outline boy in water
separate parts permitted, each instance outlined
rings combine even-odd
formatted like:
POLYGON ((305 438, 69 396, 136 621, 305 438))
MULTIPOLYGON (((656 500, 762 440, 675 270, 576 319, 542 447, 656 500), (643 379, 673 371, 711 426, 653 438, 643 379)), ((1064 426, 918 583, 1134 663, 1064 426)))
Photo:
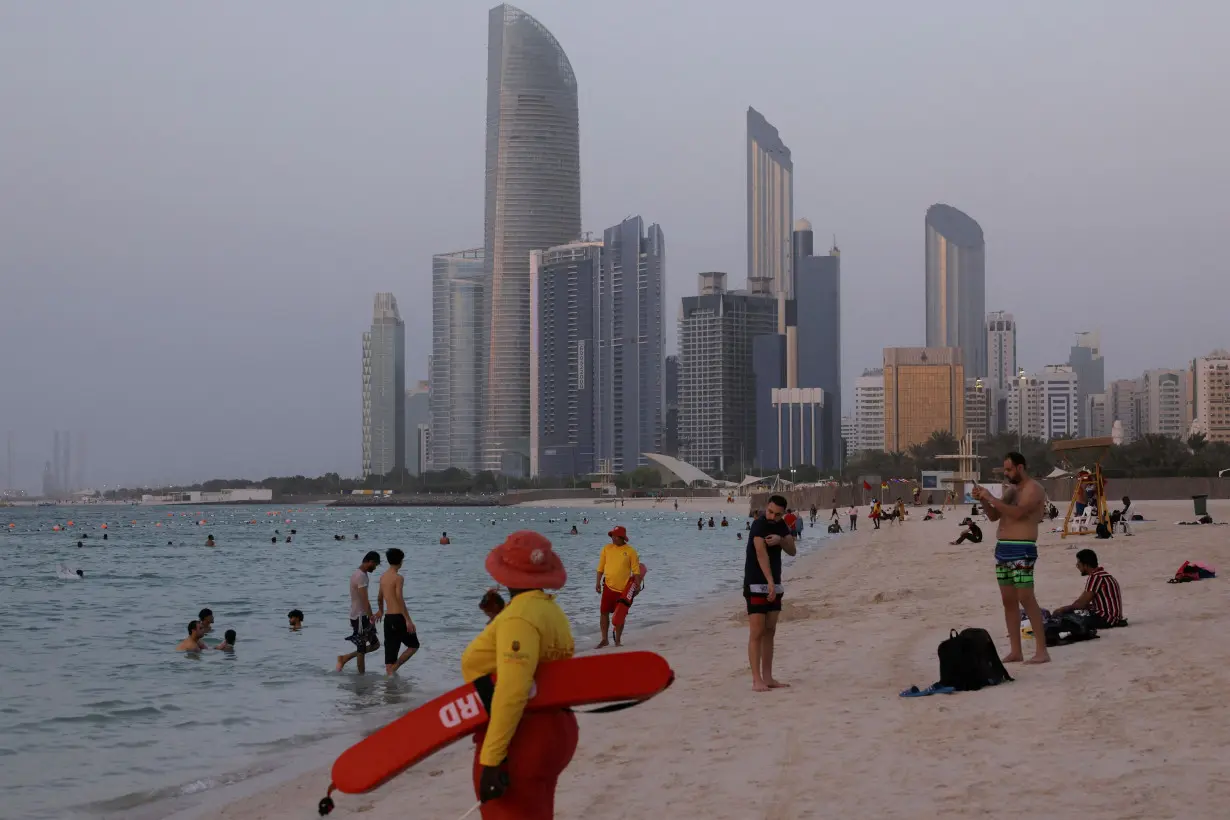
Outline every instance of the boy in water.
POLYGON ((213 648, 217 650, 228 651, 233 651, 235 642, 237 638, 237 634, 235 630, 231 629, 224 632, 224 641, 213 648))
POLYGON ((385 662, 386 674, 391 676, 416 653, 420 646, 414 623, 410 617, 403 597, 404 579, 399 572, 405 554, 400 549, 392 548, 385 552, 389 567, 379 580, 378 611, 384 613, 385 662), (399 658, 397 652, 404 645, 406 649, 399 658))
POLYGON ((288 614, 289 627, 291 631, 300 631, 303 623, 304 617, 303 613, 297 609, 293 609, 288 614))

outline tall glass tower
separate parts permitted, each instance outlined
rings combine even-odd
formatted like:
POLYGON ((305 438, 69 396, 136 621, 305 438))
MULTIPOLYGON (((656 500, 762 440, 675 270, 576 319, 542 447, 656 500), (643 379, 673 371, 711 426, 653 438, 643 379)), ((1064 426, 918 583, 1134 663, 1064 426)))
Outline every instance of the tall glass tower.
POLYGON ((396 299, 392 293, 380 293, 375 296, 371 329, 363 334, 363 436, 362 475, 383 475, 405 467, 405 327, 399 313, 396 299))
POLYGON ((971 378, 987 377, 987 337, 985 331, 985 246, 983 232, 979 224, 963 212, 945 204, 935 204, 928 209, 925 220, 926 252, 926 344, 928 348, 961 347, 965 375, 971 378))
POLYGON ((430 459, 433 471, 454 467, 473 473, 480 469, 481 459, 482 401, 485 383, 483 365, 487 333, 484 299, 488 281, 483 247, 432 256, 432 301, 433 327, 430 381, 431 432, 430 459))
POLYGON ((579 237, 581 228, 578 101, 575 74, 560 44, 536 19, 506 3, 489 12, 485 216, 485 256, 490 276, 484 307, 488 328, 482 457, 482 468, 517 476, 528 475, 530 426, 530 252, 563 245, 579 237))
POLYGON ((790 150, 782 141, 777 130, 756 110, 749 107, 747 113, 747 244, 749 289, 755 290, 751 280, 770 280, 768 291, 774 294, 784 293, 787 299, 794 295, 793 271, 790 259, 793 227, 793 167, 790 150))

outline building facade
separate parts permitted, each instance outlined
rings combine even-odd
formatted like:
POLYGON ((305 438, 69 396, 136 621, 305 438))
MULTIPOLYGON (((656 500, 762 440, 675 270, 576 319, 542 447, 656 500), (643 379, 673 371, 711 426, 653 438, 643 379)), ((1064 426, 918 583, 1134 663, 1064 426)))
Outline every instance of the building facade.
POLYGON ((431 448, 428 458, 434 470, 441 471, 451 467, 474 473, 480 470, 485 376, 484 357, 487 347, 487 329, 484 301, 489 280, 483 247, 432 256, 432 354, 429 367, 431 448))
POLYGON ((985 245, 983 232, 978 223, 964 213, 948 205, 937 204, 928 209, 925 220, 926 279, 925 284, 926 326, 926 343, 928 348, 956 347, 962 350, 963 369, 969 378, 987 376, 987 338, 985 326, 985 245))
POLYGON ((867 451, 883 451, 885 443, 885 385, 883 368, 864 370, 864 374, 856 379, 854 389, 854 411, 855 434, 848 449, 849 455, 867 451))
POLYGON ((990 391, 981 379, 966 379, 965 392, 965 429, 975 443, 980 443, 993 434, 994 430, 992 423, 991 412, 993 404, 993 399, 990 391))
POLYGON ((598 394, 595 398, 597 458, 610 460, 614 472, 626 472, 649 463, 644 453, 661 453, 665 396, 664 364, 665 350, 665 247, 663 231, 656 223, 646 228, 638 215, 604 231, 598 310, 598 394))
POLYGON ((679 322, 679 434, 680 458, 702 470, 742 473, 756 458, 756 387, 753 369, 753 339, 777 333, 777 300, 770 294, 726 290, 726 273, 699 273, 699 295, 683 299, 679 322))
POLYGON ((1017 336, 1015 319, 1011 313, 998 311, 988 313, 985 320, 988 356, 988 373, 984 383, 988 386, 1002 392, 1011 389, 1017 377, 1017 336))
POLYGON ((1230 442, 1230 353, 1224 350, 1215 350, 1207 356, 1194 359, 1191 370, 1192 392, 1193 398, 1192 409, 1194 417, 1192 432, 1203 434, 1209 442, 1230 442))
POLYGON ((811 223, 799 219, 793 236, 795 349, 793 353, 796 380, 783 386, 794 388, 821 388, 824 396, 820 425, 819 461, 814 465, 823 471, 839 470, 842 463, 840 416, 842 406, 841 281, 839 249, 834 245, 825 256, 813 255, 814 240, 811 223))
POLYGON ((1139 391, 1139 382, 1133 379, 1114 380, 1109 386, 1107 393, 1107 429, 1112 428, 1115 421, 1119 422, 1122 433, 1122 443, 1127 444, 1136 440, 1139 436, 1138 421, 1137 398, 1139 391))
POLYGON ((912 445, 925 443, 934 432, 943 431, 961 439, 965 432, 964 404, 965 380, 961 349, 953 347, 923 348, 885 348, 883 373, 884 387, 884 449, 889 452, 905 451, 912 445))
POLYGON ((1112 435, 1112 426, 1108 411, 1108 393, 1096 393, 1088 396, 1083 411, 1090 424, 1090 435, 1094 437, 1104 437, 1112 435))
POLYGON ((665 358, 664 366, 665 396, 664 412, 663 453, 673 457, 677 457, 679 448, 678 421, 679 417, 678 405, 679 397, 679 359, 677 355, 670 355, 665 358))
POLYGON ((430 430, 432 416, 430 382, 426 380, 418 380, 415 385, 406 389, 404 405, 405 419, 404 425, 406 450, 405 465, 408 472, 417 476, 431 469, 431 452, 424 445, 429 445, 430 435, 425 436, 420 433, 420 426, 430 430))
POLYGON ((1139 380, 1136 400, 1137 426, 1137 435, 1157 435, 1183 439, 1187 439, 1192 420, 1187 412, 1187 396, 1190 371, 1171 369, 1152 369, 1144 372, 1139 380))
POLYGON ((600 361, 598 338, 601 321, 599 287, 602 268, 603 243, 585 240, 534 253, 531 263, 532 323, 531 474, 558 477, 583 476, 596 470, 598 431, 596 421, 597 396, 604 374, 599 371, 600 361))
POLYGON ((790 257, 793 220, 793 167, 789 148, 783 143, 777 130, 756 110, 749 107, 747 113, 747 275, 750 280, 757 279, 770 281, 772 293, 784 293, 787 299, 793 295, 792 269, 790 257))
POLYGON ((482 454, 482 467, 514 476, 526 475, 529 468, 530 412, 530 307, 529 262, 531 252, 567 243, 580 236, 581 224, 578 102, 576 76, 561 45, 539 21, 513 6, 504 3, 489 11, 486 136, 485 257, 490 275, 484 306, 488 326, 482 454))
POLYGON ((375 298, 371 328, 363 334, 363 391, 362 476, 387 474, 405 467, 405 333, 395 297, 390 293, 378 293, 375 298))
MULTIPOLYGON (((1078 394, 1077 398, 1078 408, 1085 407, 1088 395, 1105 392, 1104 360, 1100 351, 1100 335, 1097 331, 1077 333, 1077 344, 1071 347, 1068 364, 1076 374, 1078 394)), ((1084 438, 1091 435, 1091 426, 1086 419, 1078 419, 1078 429, 1074 434, 1084 438)))

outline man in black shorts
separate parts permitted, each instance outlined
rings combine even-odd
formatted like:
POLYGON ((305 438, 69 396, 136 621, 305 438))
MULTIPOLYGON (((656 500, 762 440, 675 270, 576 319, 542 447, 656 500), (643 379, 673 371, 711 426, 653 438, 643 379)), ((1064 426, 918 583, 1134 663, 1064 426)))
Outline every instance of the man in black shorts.
POLYGON ((786 499, 778 494, 770 498, 763 515, 752 524, 747 542, 744 581, 744 591, 749 619, 749 636, 748 653, 754 691, 764 691, 789 685, 775 681, 772 675, 775 632, 781 609, 781 599, 785 589, 781 585, 781 556, 783 551, 792 556, 796 554, 794 538, 783 518, 787 505, 786 499))

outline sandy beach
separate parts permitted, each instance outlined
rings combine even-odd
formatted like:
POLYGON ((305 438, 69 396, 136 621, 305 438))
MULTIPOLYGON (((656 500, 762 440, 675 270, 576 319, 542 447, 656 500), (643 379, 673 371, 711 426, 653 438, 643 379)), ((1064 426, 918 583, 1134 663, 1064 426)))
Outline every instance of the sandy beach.
MULTIPOLYGON (((1179 527, 1172 522, 1192 518, 1190 502, 1138 502, 1132 505, 1157 522, 1137 524, 1133 538, 1041 538, 1036 590, 1043 607, 1071 603, 1084 584, 1074 567, 1075 548, 1091 546, 1121 584, 1130 628, 1106 631, 1095 641, 1052 649, 1053 664, 1010 667, 1016 681, 977 692, 903 700, 897 693, 912 684, 927 686, 938 677, 936 647, 952 627, 983 626, 1005 647, 1005 628, 993 571, 993 524, 983 545, 950 546, 963 510, 940 521, 913 520, 874 532, 865 518, 857 531, 795 561, 786 572, 785 609, 777 640, 777 673, 793 688, 762 694, 751 693, 742 600, 736 588, 673 624, 638 632, 634 609, 625 641, 629 649, 651 649, 666 656, 678 674, 676 685, 650 703, 613 715, 581 715, 581 745, 558 790, 557 817, 614 820, 636 817, 787 820, 791 818, 1130 818, 1225 818, 1230 786, 1223 750, 1230 741, 1230 723, 1222 696, 1230 682, 1225 577, 1181 585, 1165 583, 1183 560, 1199 560, 1230 571, 1230 530, 1217 526, 1179 527)), ((371 795, 338 795, 334 817, 392 820, 409 817, 453 820, 475 803, 469 780, 470 743, 466 741, 425 762, 371 795)), ((202 814, 207 817, 282 820, 311 817, 329 779, 324 768, 202 814)), ((1212 502, 1210 511, 1217 520, 1230 519, 1230 503, 1212 502)), ((717 499, 712 511, 737 508, 740 525, 747 506, 717 499)))

